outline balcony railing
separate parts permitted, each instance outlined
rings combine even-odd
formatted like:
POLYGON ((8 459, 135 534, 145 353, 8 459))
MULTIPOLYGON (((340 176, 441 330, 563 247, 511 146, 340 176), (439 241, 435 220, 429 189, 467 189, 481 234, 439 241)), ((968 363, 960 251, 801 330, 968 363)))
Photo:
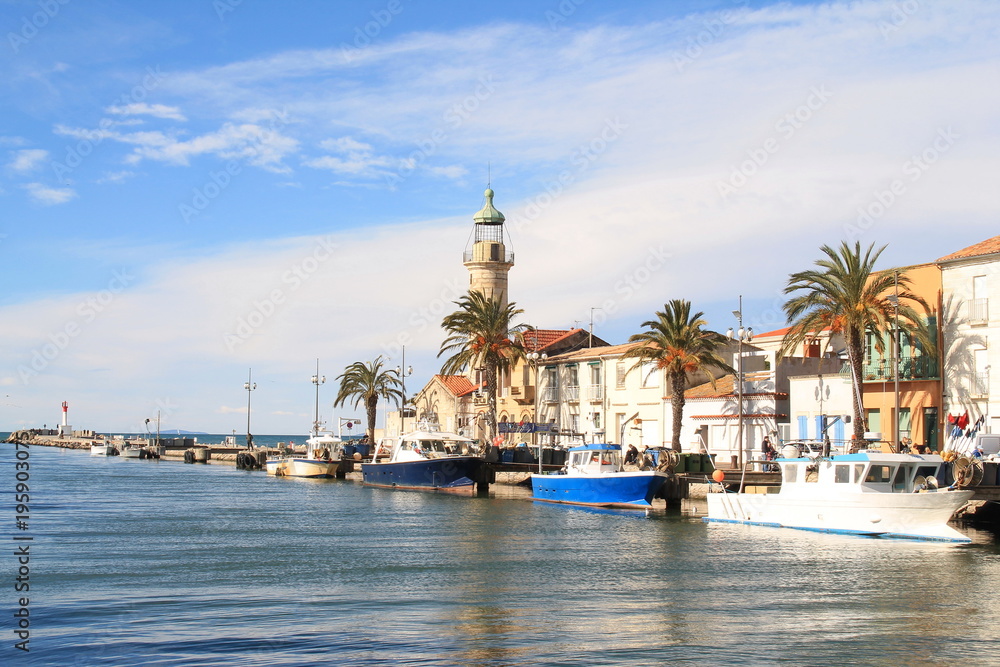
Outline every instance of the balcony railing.
POLYGON ((978 299, 973 299, 968 302, 968 310, 969 308, 968 319, 970 324, 985 324, 989 322, 988 303, 988 298, 980 298, 978 299))
POLYGON ((546 387, 543 392, 542 396, 544 401, 548 403, 553 403, 558 402, 559 396, 558 388, 554 387, 546 387))
POLYGON ((970 395, 976 397, 985 397, 989 396, 989 370, 970 373, 970 395))
POLYGON ((588 390, 588 397, 590 401, 594 402, 598 402, 603 400, 603 386, 598 384, 589 385, 588 390))
MULTIPOLYGON (((907 356, 901 356, 898 362, 899 366, 898 374, 899 380, 916 380, 939 379, 939 374, 937 360, 929 356, 907 356)), ((896 379, 892 358, 884 358, 882 359, 866 359, 862 367, 863 381, 887 381, 896 379)))
POLYGON ((580 387, 576 385, 566 386, 564 397, 565 400, 574 402, 579 401, 580 387))

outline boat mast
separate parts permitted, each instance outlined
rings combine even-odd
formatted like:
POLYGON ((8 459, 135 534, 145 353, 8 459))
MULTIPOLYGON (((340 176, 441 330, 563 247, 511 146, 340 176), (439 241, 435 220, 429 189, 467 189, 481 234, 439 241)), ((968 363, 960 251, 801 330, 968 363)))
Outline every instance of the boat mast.
POLYGON ((312 436, 317 437, 319 433, 319 427, 320 423, 318 415, 319 397, 319 386, 325 383, 326 379, 325 376, 319 376, 319 360, 317 357, 316 364, 316 373, 311 380, 316 387, 315 400, 315 409, 312 436))

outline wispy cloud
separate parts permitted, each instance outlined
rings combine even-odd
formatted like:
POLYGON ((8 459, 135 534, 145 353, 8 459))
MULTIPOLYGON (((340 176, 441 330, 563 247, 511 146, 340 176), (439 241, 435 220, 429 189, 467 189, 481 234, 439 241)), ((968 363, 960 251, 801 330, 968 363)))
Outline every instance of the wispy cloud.
POLYGON ((27 184, 23 186, 32 198, 38 203, 45 205, 55 205, 65 203, 71 200, 77 196, 76 191, 70 188, 53 188, 36 182, 27 184))
POLYGON ((8 168, 16 172, 25 173, 34 171, 39 168, 49 155, 48 150, 38 149, 24 149, 14 152, 12 161, 8 164, 8 168))
POLYGON ((110 114, 122 116, 139 115, 149 115, 157 118, 181 121, 187 121, 186 117, 181 113, 178 107, 168 106, 161 104, 134 103, 108 107, 105 111, 110 114))

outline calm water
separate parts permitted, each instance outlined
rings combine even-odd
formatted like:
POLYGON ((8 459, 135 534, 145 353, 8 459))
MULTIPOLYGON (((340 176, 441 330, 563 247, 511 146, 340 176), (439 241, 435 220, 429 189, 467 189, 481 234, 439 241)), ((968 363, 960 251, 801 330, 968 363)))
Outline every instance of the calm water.
MULTIPOLYGON (((527 502, 519 491, 506 490, 489 499, 367 488, 354 481, 276 479, 221 464, 202 465, 96 457, 81 451, 31 448, 31 527, 17 535, 31 535, 30 654, 15 651, 9 611, 4 614, 0 664, 63 665, 659 665, 663 664, 916 665, 995 665, 1000 659, 1000 553, 992 533, 969 531, 977 542, 965 547, 821 535, 777 529, 702 524, 699 520, 666 513, 598 512, 527 502)), ((14 447, 0 444, 0 475, 6 496, 4 526, 13 526, 14 447)), ((15 608, 13 548, 2 549, 3 609, 15 608)), ((9 527, 3 538, 14 545, 9 527)))

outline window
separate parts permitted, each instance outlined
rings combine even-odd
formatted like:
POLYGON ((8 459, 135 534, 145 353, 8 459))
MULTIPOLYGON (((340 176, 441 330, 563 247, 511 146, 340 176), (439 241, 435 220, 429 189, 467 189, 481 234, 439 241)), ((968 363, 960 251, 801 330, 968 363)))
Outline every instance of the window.
POLYGON ((864 464, 854 464, 854 477, 855 481, 860 481, 862 477, 865 466, 864 464))
POLYGON ((616 363, 616 388, 621 389, 625 388, 625 379, 627 371, 626 368, 626 362, 620 361, 616 363))
POLYGON ((659 387, 659 370, 654 362, 644 362, 641 367, 642 379, 642 388, 652 388, 659 387))
POLYGON ((893 481, 893 491, 903 491, 905 488, 908 470, 906 466, 900 466, 897 471, 893 481))
POLYGON ((601 383, 601 370, 599 364, 594 364, 590 366, 591 384, 598 387, 601 383))
POLYGON ((599 412, 593 412, 592 415, 592 420, 595 430, 601 429, 601 416, 599 412))
POLYGON ((887 483, 891 480, 894 467, 886 465, 872 465, 865 479, 865 483, 887 483))
POLYGON ((869 431, 874 432, 881 432, 881 415, 879 409, 866 409, 866 417, 869 431))
POLYGON ((850 483, 851 479, 851 466, 847 464, 840 465, 835 465, 834 478, 835 483, 850 483))
POLYGON ((797 474, 798 464, 787 464, 784 466, 784 470, 783 483, 795 483, 797 480, 797 474))
POLYGON ((579 422, 579 414, 571 414, 571 429, 573 433, 580 433, 579 422))

